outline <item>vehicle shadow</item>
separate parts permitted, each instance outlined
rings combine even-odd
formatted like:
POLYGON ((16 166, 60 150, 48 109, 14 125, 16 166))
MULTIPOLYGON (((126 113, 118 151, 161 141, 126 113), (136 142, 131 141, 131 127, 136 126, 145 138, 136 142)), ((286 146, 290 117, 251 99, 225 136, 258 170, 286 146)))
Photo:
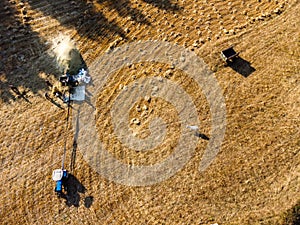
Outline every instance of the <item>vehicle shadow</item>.
POLYGON ((247 77, 255 71, 255 68, 251 66, 250 62, 247 61, 239 56, 237 56, 232 62, 228 62, 227 66, 228 66, 246 78, 247 77))
POLYGON ((73 140, 73 145, 71 157, 70 170, 72 172, 73 172, 75 168, 76 158, 77 147, 77 143, 79 132, 79 117, 80 109, 78 109, 76 117, 75 128, 75 132, 73 140))
POLYGON ((209 137, 206 135, 202 133, 198 132, 196 132, 195 136, 196 136, 204 140, 209 140, 209 137))
POLYGON ((70 174, 68 174, 68 177, 63 183, 64 190, 66 190, 66 193, 61 196, 62 197, 66 200, 66 205, 68 206, 72 206, 79 207, 80 198, 80 194, 78 193, 85 193, 86 189, 74 175, 70 174))
MULTIPOLYGON (((77 207, 79 207, 81 198, 80 194, 84 194, 86 192, 86 188, 85 187, 74 175, 69 173, 68 176, 68 177, 63 183, 63 187, 65 191, 65 193, 63 193, 59 196, 62 198, 66 200, 66 205, 70 207, 72 206, 77 207)), ((91 207, 92 204, 94 199, 93 198, 92 196, 86 196, 84 200, 84 206, 87 208, 91 207)))
POLYGON ((16 87, 12 85, 9 85, 11 89, 16 95, 17 97, 15 98, 21 98, 27 102, 28 103, 32 104, 28 99, 26 95, 26 91, 22 91, 22 92, 16 87))

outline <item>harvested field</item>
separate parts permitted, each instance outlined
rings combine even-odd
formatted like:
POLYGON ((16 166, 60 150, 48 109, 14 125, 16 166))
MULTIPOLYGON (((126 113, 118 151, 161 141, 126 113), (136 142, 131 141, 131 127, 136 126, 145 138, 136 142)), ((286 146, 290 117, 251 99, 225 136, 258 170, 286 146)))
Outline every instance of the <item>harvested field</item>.
MULTIPOLYGON (((246 1, 196 0, 80 0, 76 1, 16 0, 2 0, 0 4, 0 160, 1 199, 0 224, 227 224, 299 224, 300 176, 300 21, 299 17, 300 3, 296 0, 250 0, 246 1), (103 176, 89 160, 87 150, 79 142, 77 148, 72 143, 76 133, 76 106, 71 111, 71 120, 66 131, 67 106, 58 100, 56 105, 45 99, 44 93, 50 91, 45 81, 56 83, 63 70, 57 64, 53 43, 59 36, 68 37, 75 44, 94 80, 98 77, 93 71, 100 57, 129 43, 159 40, 187 48, 205 62, 214 74, 222 93, 226 107, 226 130, 220 151, 206 170, 199 173, 199 165, 209 142, 214 140, 211 124, 214 120, 208 99, 200 85, 182 70, 161 62, 140 62, 123 67, 113 73, 93 99, 97 112, 89 117, 96 123, 97 136, 111 155, 126 165, 152 165, 163 161, 172 154, 183 131, 179 112, 175 110, 174 103, 166 101, 161 97, 138 98, 128 112, 128 126, 136 138, 146 139, 150 134, 151 121, 158 117, 167 125, 163 144, 148 151, 135 151, 121 143, 114 131, 114 123, 111 112, 118 95, 138 79, 163 77, 164 80, 177 83, 191 97, 197 113, 196 118, 200 123, 201 138, 197 139, 196 148, 190 160, 176 173, 169 178, 155 184, 143 186, 125 185, 103 176), (73 173, 69 181, 68 200, 56 198, 51 175, 53 170, 60 168, 65 138, 67 138, 66 168, 73 173), (232 45, 240 53, 236 63, 224 66, 219 52, 232 45), (17 87, 21 95, 13 91, 9 85, 17 87)), ((104 163, 100 157, 96 163, 104 163)))

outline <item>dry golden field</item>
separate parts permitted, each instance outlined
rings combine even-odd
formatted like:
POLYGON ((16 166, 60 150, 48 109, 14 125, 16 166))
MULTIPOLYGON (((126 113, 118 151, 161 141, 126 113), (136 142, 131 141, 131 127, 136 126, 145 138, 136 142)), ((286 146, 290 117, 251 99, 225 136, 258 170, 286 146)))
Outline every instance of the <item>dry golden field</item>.
MULTIPOLYGON (((39 0, 1 0, 0 5, 0 165, 0 224, 215 224, 299 224, 300 175, 300 2, 296 0, 163 0, 59 0, 55 1, 39 0), (224 96, 226 107, 226 133, 219 153, 207 170, 200 174, 198 167, 208 141, 200 138, 193 156, 183 168, 172 177, 154 185, 142 186, 126 186, 109 180, 97 173, 84 157, 83 150, 73 146, 74 127, 71 122, 66 131, 66 106, 60 100, 61 109, 45 99, 44 93, 50 91, 44 80, 56 81, 61 74, 55 60, 55 54, 51 50, 53 40, 61 35, 71 37, 89 69, 97 59, 111 49, 136 41, 158 40, 180 45, 196 53, 213 71, 224 96), (67 137, 66 168, 73 173, 69 180, 68 200, 57 198, 54 192, 54 182, 51 177, 53 170, 61 166, 65 137, 67 137), (240 54, 239 63, 225 67, 220 57, 220 51, 232 45, 240 54), (9 84, 16 86, 24 95, 20 97, 10 89, 9 84)), ((171 105, 160 98, 140 99, 129 113, 129 119, 138 118, 140 122, 131 124, 131 128, 137 137, 144 138, 149 135, 148 122, 159 115, 168 125, 168 132, 162 146, 145 153, 137 152, 123 146, 114 135, 109 112, 113 101, 123 87, 130 84, 136 78, 162 76, 166 79, 179 82, 193 100, 197 110, 202 132, 209 137, 211 133, 211 117, 208 103, 200 88, 181 71, 175 69, 170 74, 170 65, 146 62, 122 68, 112 75, 98 96, 96 122, 99 137, 112 155, 123 163, 149 165, 162 161, 171 154, 181 132, 177 122, 178 114, 171 105), (147 113, 141 115, 136 111, 137 105, 146 105, 147 113)), ((71 110, 71 121, 77 112, 71 110)))

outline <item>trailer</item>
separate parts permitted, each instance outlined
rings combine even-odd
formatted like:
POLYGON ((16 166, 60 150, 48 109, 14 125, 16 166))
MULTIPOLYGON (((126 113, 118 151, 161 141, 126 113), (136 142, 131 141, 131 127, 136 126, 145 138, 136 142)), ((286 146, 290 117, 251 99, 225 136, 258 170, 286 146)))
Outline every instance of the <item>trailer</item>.
POLYGON ((233 46, 230 47, 222 51, 221 52, 221 57, 223 61, 227 64, 231 62, 233 62, 234 59, 238 57, 239 53, 234 50, 233 47, 233 46))

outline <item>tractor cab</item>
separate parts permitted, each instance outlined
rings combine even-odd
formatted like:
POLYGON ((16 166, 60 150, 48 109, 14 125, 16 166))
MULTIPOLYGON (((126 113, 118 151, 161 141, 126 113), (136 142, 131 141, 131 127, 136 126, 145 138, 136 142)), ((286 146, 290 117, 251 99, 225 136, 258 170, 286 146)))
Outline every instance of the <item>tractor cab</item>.
POLYGON ((55 182, 56 180, 55 192, 59 194, 63 193, 62 192, 63 186, 63 181, 67 179, 68 178, 68 174, 66 170, 58 169, 57 169, 53 171, 52 176, 52 178, 55 182))

